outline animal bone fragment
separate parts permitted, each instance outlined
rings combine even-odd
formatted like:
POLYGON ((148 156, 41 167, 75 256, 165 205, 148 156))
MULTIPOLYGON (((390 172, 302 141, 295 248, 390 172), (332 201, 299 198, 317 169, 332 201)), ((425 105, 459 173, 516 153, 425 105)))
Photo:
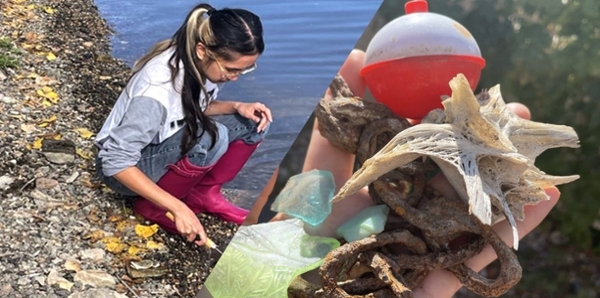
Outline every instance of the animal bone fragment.
POLYGON ((544 187, 568 183, 579 179, 578 175, 560 177, 547 175, 534 165, 535 158, 547 149, 561 147, 579 148, 579 140, 577 134, 571 127, 530 121, 519 117, 507 110, 498 84, 476 98, 464 74, 459 74, 449 82, 453 95, 442 102, 444 108, 432 111, 417 125, 405 129, 396 135, 391 141, 372 157, 367 159, 333 198, 332 202, 340 201, 376 180, 383 175, 422 156, 428 156, 440 167, 446 177, 469 208, 469 212, 486 225, 491 225, 507 218, 512 228, 514 237, 513 246, 517 250, 519 240, 515 219, 522 220, 524 216, 523 209, 524 205, 533 205, 548 199, 544 187), (498 209, 501 214, 494 214, 492 206, 498 209))

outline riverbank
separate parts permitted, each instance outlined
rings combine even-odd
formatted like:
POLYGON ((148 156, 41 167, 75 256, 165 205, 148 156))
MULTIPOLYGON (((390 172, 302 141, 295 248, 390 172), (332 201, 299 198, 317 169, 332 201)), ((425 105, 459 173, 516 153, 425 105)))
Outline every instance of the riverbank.
MULTIPOLYGON (((131 204, 104 187, 95 180, 92 142, 130 73, 127 65, 111 56, 109 36, 112 32, 91 0, 0 0, 0 111, 0 186, 0 272, 0 297, 193 297, 210 272, 218 254, 182 241, 180 237, 165 234, 131 215, 131 204), (160 266, 149 270, 131 270, 130 263, 151 260, 160 266)), ((208 215, 202 215, 201 220, 210 237, 221 247, 225 247, 237 228, 208 215)))

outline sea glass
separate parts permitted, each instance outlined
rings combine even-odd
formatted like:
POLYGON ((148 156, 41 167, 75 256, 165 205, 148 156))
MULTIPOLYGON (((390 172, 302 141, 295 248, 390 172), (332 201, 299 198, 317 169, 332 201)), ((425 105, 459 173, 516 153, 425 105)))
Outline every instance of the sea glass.
POLYGON ((334 238, 311 236, 304 232, 303 223, 300 219, 294 218, 287 220, 240 227, 206 281, 204 286, 213 298, 244 297, 287 297, 287 289, 294 278, 321 265, 324 257, 332 250, 340 246, 340 242, 334 238))
POLYGON ((336 232, 339 237, 343 237, 347 242, 351 242, 365 238, 373 234, 381 233, 384 229, 390 209, 387 205, 376 205, 363 210, 351 218, 339 227, 336 232))
POLYGON ((328 171, 314 169, 291 177, 289 178, 287 183, 276 198, 271 207, 271 211, 284 213, 296 218, 300 219, 309 225, 316 226, 323 222, 326 217, 331 213, 331 203, 330 201, 334 194, 335 188, 335 183, 333 175, 328 171))

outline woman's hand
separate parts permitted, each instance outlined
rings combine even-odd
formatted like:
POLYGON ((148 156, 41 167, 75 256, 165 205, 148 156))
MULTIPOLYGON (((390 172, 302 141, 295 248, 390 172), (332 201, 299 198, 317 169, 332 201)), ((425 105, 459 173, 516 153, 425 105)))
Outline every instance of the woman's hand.
POLYGON ((272 117, 271 110, 262 103, 257 102, 255 103, 240 103, 236 106, 236 110, 240 115, 257 123, 258 123, 257 130, 259 133, 265 130, 268 124, 272 122, 272 117))
POLYGON ((194 241, 198 245, 204 245, 207 239, 207 236, 203 227, 198 218, 188 206, 182 203, 175 210, 171 211, 172 215, 178 231, 190 242, 194 241), (196 240, 197 236, 201 236, 199 240, 196 240))

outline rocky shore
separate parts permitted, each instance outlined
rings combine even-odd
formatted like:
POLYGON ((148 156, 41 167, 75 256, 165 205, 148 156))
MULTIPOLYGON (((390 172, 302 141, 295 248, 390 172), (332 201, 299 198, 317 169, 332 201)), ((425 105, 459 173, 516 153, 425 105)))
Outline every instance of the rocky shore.
MULTIPOLYGON (((131 202, 119 197, 99 183, 95 177, 93 140, 129 75, 129 68, 122 62, 111 57, 109 37, 112 32, 91 0, 0 0, 0 158, 0 297, 194 297, 218 258, 218 253, 187 243, 178 236, 169 235, 134 216, 131 211, 131 202)), ((212 240, 223 248, 231 239, 237 227, 204 214, 200 219, 212 240)))

